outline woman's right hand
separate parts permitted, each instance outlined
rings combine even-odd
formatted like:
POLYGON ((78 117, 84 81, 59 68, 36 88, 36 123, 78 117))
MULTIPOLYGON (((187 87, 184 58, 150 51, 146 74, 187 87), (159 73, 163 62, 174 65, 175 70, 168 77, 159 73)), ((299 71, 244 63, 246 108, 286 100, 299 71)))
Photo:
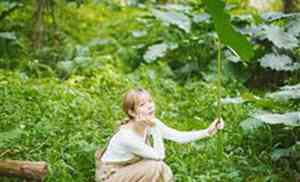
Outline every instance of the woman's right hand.
POLYGON ((155 116, 153 115, 148 115, 144 113, 138 113, 135 119, 137 120, 135 121, 141 122, 149 126, 151 126, 155 125, 155 116))

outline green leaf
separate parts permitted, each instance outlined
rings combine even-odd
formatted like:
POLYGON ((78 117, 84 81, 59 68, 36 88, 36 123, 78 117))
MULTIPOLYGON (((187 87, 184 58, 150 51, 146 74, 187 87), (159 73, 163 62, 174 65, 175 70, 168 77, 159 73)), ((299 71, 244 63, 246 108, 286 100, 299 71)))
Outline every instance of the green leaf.
POLYGON ((249 60, 254 56, 254 52, 253 47, 250 42, 246 39, 247 38, 235 30, 232 26, 230 22, 230 18, 229 14, 225 11, 225 4, 223 1, 219 0, 205 0, 205 1, 207 12, 211 15, 214 22, 215 28, 222 43, 230 47, 236 51, 240 56, 243 60, 249 60))
POLYGON ((300 68, 300 64, 298 63, 293 63, 290 57, 286 55, 280 55, 270 54, 265 55, 265 56, 258 60, 259 61, 261 66, 265 68, 269 68, 278 71, 294 71, 300 68))
POLYGON ((295 13, 287 14, 280 12, 265 12, 267 13, 262 13, 261 16, 261 18, 265 21, 271 22, 274 21, 286 18, 296 17, 299 16, 299 13, 295 13))
POLYGON ((153 8, 152 12, 155 17, 167 25, 174 24, 172 25, 176 25, 179 28, 183 30, 187 33, 189 33, 191 30, 191 22, 189 18, 189 17, 184 14, 179 12, 171 11, 166 12, 154 9, 153 8))
POLYGON ((282 114, 272 113, 265 113, 259 114, 261 113, 255 114, 252 117, 265 123, 273 125, 276 124, 283 124, 287 126, 300 126, 300 112, 290 112, 282 114))
POLYGON ((167 52, 168 47, 166 43, 159 43, 161 44, 157 44, 150 46, 146 52, 143 57, 146 62, 150 63, 154 61, 159 58, 164 57, 167 52))
POLYGON ((272 153, 272 160, 276 161, 283 157, 292 157, 292 156, 296 157, 297 155, 299 156, 300 149, 299 151, 300 146, 300 142, 295 142, 297 143, 292 146, 288 148, 278 148, 273 150, 272 153))
POLYGON ((0 38, 11 40, 16 40, 16 36, 14 32, 0 32, 0 38))
POLYGON ((266 94, 266 97, 272 98, 273 99, 286 101, 292 99, 300 99, 300 84, 291 86, 288 85, 280 88, 280 91, 275 92, 266 94))
POLYGON ((288 33, 290 32, 285 32, 284 29, 278 26, 270 25, 268 26, 266 25, 265 24, 263 34, 264 32, 263 39, 267 39, 273 43, 276 47, 280 48, 289 49, 293 49, 297 47, 298 45, 298 41, 294 34, 288 33))
POLYGON ((167 4, 163 5, 160 5, 159 7, 166 10, 172 11, 176 11, 185 13, 189 13, 192 9, 192 7, 186 5, 176 4, 167 4))
POLYGON ((261 121, 260 121, 254 118, 249 118, 245 120, 240 123, 240 127, 246 132, 249 132, 258 128, 264 125, 263 124, 261 121))
POLYGON ((178 45, 174 43, 158 43, 160 44, 156 44, 149 47, 143 56, 143 58, 146 62, 151 63, 158 59, 159 58, 164 57, 167 53, 168 50, 172 50, 177 48, 178 45))
POLYGON ((195 23, 204 23, 202 22, 209 23, 210 21, 210 15, 206 13, 202 13, 200 14, 193 14, 192 22, 193 21, 195 23))
POLYGON ((288 24, 286 28, 287 28, 288 32, 288 34, 292 35, 297 37, 298 36, 300 35, 300 19, 295 19, 297 20, 292 21, 288 24))

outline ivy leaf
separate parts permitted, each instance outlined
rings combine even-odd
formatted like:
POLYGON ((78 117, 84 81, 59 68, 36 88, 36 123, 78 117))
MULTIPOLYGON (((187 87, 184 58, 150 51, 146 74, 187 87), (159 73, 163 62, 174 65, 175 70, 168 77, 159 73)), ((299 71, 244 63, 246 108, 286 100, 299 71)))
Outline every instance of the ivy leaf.
POLYGON ((290 57, 289 57, 285 55, 276 55, 272 53, 273 54, 268 54, 263 57, 262 58, 257 61, 259 61, 261 66, 265 68, 270 68, 277 71, 292 71, 296 70, 300 68, 300 64, 298 63, 293 63, 290 57))
POLYGON ((249 60, 254 56, 254 52, 253 47, 250 42, 246 39, 247 38, 235 30, 232 26, 230 22, 230 18, 229 14, 225 11, 225 3, 221 0, 205 0, 205 1, 207 12, 211 15, 214 22, 215 28, 222 43, 230 47, 236 51, 240 56, 243 60, 249 60))
POLYGON ((284 31, 284 29, 278 26, 270 25, 269 26, 265 25, 264 28, 264 37, 270 41, 277 47, 279 48, 290 49, 296 48, 298 45, 298 41, 296 37, 294 35, 284 31))
POLYGON ((155 17, 167 25, 168 25, 172 24, 177 26, 179 28, 183 30, 187 33, 189 33, 191 30, 191 23, 189 17, 188 17, 182 13, 173 11, 169 11, 167 12, 161 11, 154 9, 153 8, 152 12, 155 17))

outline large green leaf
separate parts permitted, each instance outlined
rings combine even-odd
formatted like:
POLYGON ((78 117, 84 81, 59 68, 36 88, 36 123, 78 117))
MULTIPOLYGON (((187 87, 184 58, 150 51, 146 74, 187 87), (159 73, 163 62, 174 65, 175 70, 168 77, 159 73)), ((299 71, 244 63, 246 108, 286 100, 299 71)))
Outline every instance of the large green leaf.
POLYGON ((11 40, 16 40, 17 39, 15 33, 13 32, 0 32, 0 38, 11 40))
POLYGON ((149 47, 143 57, 146 62, 150 63, 156 60, 157 59, 162 57, 166 54, 168 49, 168 45, 165 43, 159 43, 161 44, 156 44, 149 47))
POLYGON ((290 57, 286 55, 277 55, 272 53, 266 55, 260 59, 258 61, 262 67, 267 68, 269 68, 278 71, 294 71, 300 69, 300 64, 298 63, 294 63, 290 57))
POLYGON ((182 13, 181 12, 171 11, 166 12, 154 9, 153 8, 152 12, 154 16, 165 24, 168 25, 175 25, 179 28, 183 30, 187 33, 190 33, 191 29, 191 22, 189 18, 189 17, 182 13))
POLYGON ((215 28, 222 43, 230 47, 236 51, 240 56, 243 60, 249 60, 254 56, 254 52, 253 47, 250 42, 246 39, 246 37, 242 35, 233 28, 230 22, 230 18, 229 14, 225 11, 225 3, 221 0, 205 0, 204 2, 206 5, 207 12, 211 15, 214 22, 215 28))
POLYGON ((287 26, 288 31, 288 35, 289 34, 296 37, 300 35, 300 18, 299 18, 295 20, 290 22, 287 26))
POLYGON ((300 155, 300 142, 296 142, 295 144, 287 148, 277 148, 272 151, 272 156, 271 154, 272 160, 276 161, 283 157, 299 157, 300 155))
POLYGON ((274 113, 257 113, 252 116, 254 118, 268 124, 272 125, 277 124, 283 124, 287 126, 300 126, 300 112, 289 112, 287 113, 282 114, 274 113))
POLYGON ((298 47, 298 41, 296 37, 296 33, 298 33, 294 30, 291 30, 295 33, 289 32, 287 32, 282 28, 278 26, 272 25, 266 26, 268 25, 264 26, 264 30, 263 33, 264 33, 263 37, 265 40, 265 38, 272 42, 273 44, 279 48, 290 49, 292 50, 293 49, 297 47, 298 47))
POLYGON ((159 58, 164 57, 167 53, 168 50, 172 50, 177 48, 177 44, 167 43, 163 42, 163 43, 156 44, 149 47, 143 56, 144 60, 149 63, 151 63, 153 62, 159 58))
POLYGON ((264 13, 263 13, 260 15, 263 20, 269 22, 270 22, 282 19, 296 17, 300 15, 299 13, 293 13, 287 14, 280 12, 266 12, 264 13))
POLYGON ((245 131, 247 132, 260 127, 265 123, 265 124, 274 125, 280 124, 291 127, 299 127, 300 125, 300 112, 289 112, 281 114, 276 113, 272 113, 265 111, 257 111, 257 112, 250 115, 250 117, 240 123, 240 127, 245 131))
POLYGON ((280 91, 275 92, 266 94, 266 96, 273 99, 287 101, 291 99, 300 99, 300 84, 298 84, 296 85, 290 86, 288 85, 280 88, 280 91))

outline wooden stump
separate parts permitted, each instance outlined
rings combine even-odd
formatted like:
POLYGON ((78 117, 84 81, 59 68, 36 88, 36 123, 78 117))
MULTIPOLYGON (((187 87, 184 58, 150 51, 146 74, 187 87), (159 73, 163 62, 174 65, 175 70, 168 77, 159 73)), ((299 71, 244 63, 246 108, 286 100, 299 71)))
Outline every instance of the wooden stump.
POLYGON ((47 163, 42 161, 38 162, 25 161, 7 160, 0 160, 0 176, 6 176, 11 177, 9 176, 15 177, 19 177, 27 179, 32 179, 38 181, 42 181, 43 177, 48 173, 48 168, 47 163))

